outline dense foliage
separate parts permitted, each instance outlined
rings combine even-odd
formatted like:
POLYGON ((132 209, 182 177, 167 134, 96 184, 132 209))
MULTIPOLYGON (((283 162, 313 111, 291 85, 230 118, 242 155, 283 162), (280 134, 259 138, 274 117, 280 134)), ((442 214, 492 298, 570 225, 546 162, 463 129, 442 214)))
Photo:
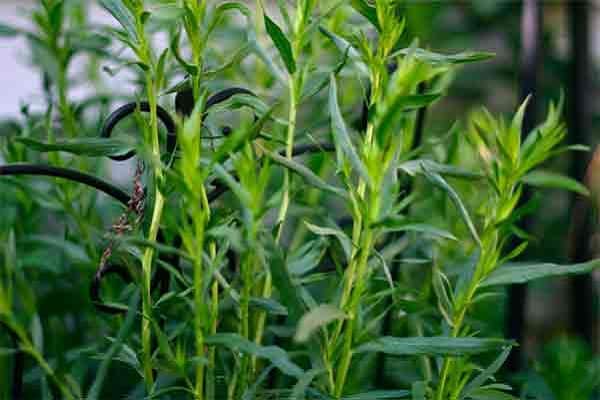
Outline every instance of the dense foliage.
MULTIPOLYGON (((45 80, 45 110, 40 113, 23 106, 21 120, 2 126, 0 180, 0 324, 7 335, 0 340, 0 398, 22 395, 31 398, 306 399, 508 399, 545 394, 498 380, 496 376, 515 343, 497 336, 475 310, 481 303, 499 308, 502 287, 551 276, 587 273, 600 266, 600 260, 574 265, 511 262, 525 249, 530 238, 517 224, 536 207, 523 196, 525 185, 562 188, 587 195, 586 187, 564 176, 539 169, 546 161, 564 152, 586 150, 581 146, 566 146, 561 101, 549 105, 546 120, 530 132, 521 132, 527 101, 509 118, 494 115, 483 108, 461 117, 442 134, 425 130, 425 110, 442 102, 464 63, 484 62, 493 54, 467 51, 449 55, 430 51, 406 32, 404 2, 389 0, 240 2, 192 0, 99 0, 99 4, 114 18, 115 24, 103 27, 87 19, 84 1, 42 0, 32 14, 33 27, 27 30, 0 24, 0 36, 24 36, 45 80), (95 84, 94 93, 82 101, 72 101, 69 91, 77 84, 71 67, 78 56, 87 61, 77 78, 95 84), (105 79, 132 82, 132 94, 104 87, 105 79), (128 174, 116 184, 108 177, 128 174)), ((593 390, 598 375, 580 373, 574 368, 568 372, 587 379, 581 397, 593 390)), ((548 378, 551 388, 553 369, 548 366, 535 379, 548 378)))

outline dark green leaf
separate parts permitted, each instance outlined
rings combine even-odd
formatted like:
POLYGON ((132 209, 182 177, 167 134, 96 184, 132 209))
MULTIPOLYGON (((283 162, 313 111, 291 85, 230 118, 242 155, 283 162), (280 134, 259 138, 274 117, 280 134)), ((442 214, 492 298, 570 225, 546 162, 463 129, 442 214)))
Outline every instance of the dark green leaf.
POLYGON ((398 399, 407 398, 411 392, 406 390, 378 390, 374 391, 368 392, 342 397, 342 400, 371 400, 398 399))
POLYGON ((116 19, 125 30, 130 38, 135 42, 138 42, 136 26, 134 17, 129 10, 124 4, 122 0, 100 0, 100 4, 116 19))
POLYGON ((317 307, 312 309, 301 318, 298 324, 294 340, 297 342, 306 342, 312 335, 316 331, 320 328, 334 321, 346 318, 345 313, 336 307, 328 304, 322 304, 317 307))
POLYGON ((335 76, 332 74, 330 78, 329 103, 329 110, 331 121, 332 134, 333 134, 337 150, 343 152, 347 157, 356 173, 358 173, 364 181, 370 184, 371 180, 370 176, 365 166, 361 160, 349 135, 339 107, 336 80, 335 76))
POLYGON ((420 356, 424 355, 435 356, 457 356, 477 354, 497 350, 504 348, 512 343, 502 339, 457 338, 447 337, 383 337, 362 345, 355 350, 356 353, 371 352, 381 352, 386 354, 395 355, 420 356))
POLYGON ((365 0, 351 0, 350 3, 353 8, 359 13, 365 17, 377 30, 380 30, 380 27, 375 7, 365 0))
POLYGON ((84 156, 95 157, 112 156, 127 153, 135 147, 130 142, 122 139, 104 138, 87 138, 63 140, 52 143, 41 142, 30 138, 19 138, 16 140, 35 151, 44 152, 55 152, 59 151, 84 156))
POLYGON ((600 259, 596 259, 591 261, 583 263, 568 265, 559 265, 550 263, 530 264, 524 263, 512 264, 501 266, 495 270, 482 282, 481 286, 485 287, 529 282, 535 280, 549 277, 573 275, 589 273, 600 267, 600 259))
POLYGON ((250 306, 267 312, 273 315, 278 315, 287 316, 288 314, 286 307, 281 304, 273 299, 269 298, 265 298, 252 297, 250 300, 250 306))
POLYGON ((12 37, 17 36, 20 32, 17 28, 1 23, 0 24, 0 37, 12 37))
POLYGON ((268 34, 272 40, 280 55, 289 73, 294 74, 296 70, 296 64, 290 42, 289 41, 279 26, 265 13, 264 16, 265 27, 268 34))
POLYGON ((274 161, 300 176, 314 187, 339 196, 343 198, 347 198, 346 192, 342 189, 329 184, 324 181, 317 175, 313 173, 310 169, 303 165, 278 154, 265 149, 261 145, 261 148, 265 155, 274 161))
POLYGON ((571 191, 585 196, 589 196, 589 190, 584 185, 573 179, 561 174, 538 170, 529 173, 521 178, 522 181, 527 184, 538 187, 561 189, 571 191))
POLYGON ((286 352, 278 346, 261 346, 254 343, 237 334, 231 333, 221 333, 207 337, 205 341, 207 345, 222 345, 234 351, 238 351, 261 358, 267 359, 281 371, 286 374, 291 376, 298 377, 302 376, 304 372, 301 368, 291 361, 286 352))
POLYGON ((421 48, 413 49, 415 48, 407 48, 397 51, 389 57, 394 58, 400 55, 405 55, 403 56, 412 55, 417 59, 433 65, 448 65, 469 63, 487 60, 494 57, 495 53, 483 52, 473 52, 469 51, 450 55, 446 55, 429 51, 421 48))

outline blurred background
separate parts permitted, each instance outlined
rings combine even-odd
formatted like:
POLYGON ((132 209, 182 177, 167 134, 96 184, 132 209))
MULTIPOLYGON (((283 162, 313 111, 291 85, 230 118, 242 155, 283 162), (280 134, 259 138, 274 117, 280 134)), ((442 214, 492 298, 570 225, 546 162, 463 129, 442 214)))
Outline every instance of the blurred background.
MULTIPOLYGON (((529 128, 539 121, 549 101, 565 96, 565 118, 569 127, 569 141, 595 148, 600 136, 600 110, 598 76, 600 61, 600 1, 569 0, 459 0, 428 1, 404 0, 409 33, 407 42, 417 37, 421 47, 448 53, 469 50, 493 51, 497 56, 491 61, 466 67, 457 74, 446 99, 428 112, 426 129, 441 131, 453 119, 465 119, 475 105, 483 104, 495 113, 512 112, 528 94, 533 95, 526 119, 529 128)), ((488 304, 480 312, 492 319, 496 331, 518 339, 523 345, 510 362, 508 367, 516 371, 531 365, 548 378, 561 370, 560 380, 600 370, 591 367, 599 365, 600 317, 598 302, 600 273, 593 276, 548 280, 526 287, 511 288, 500 304, 488 304)), ((597 220, 586 202, 565 192, 549 190, 536 194, 537 210, 523 225, 535 238, 523 259, 553 262, 578 262, 600 256, 600 235, 594 224, 597 220)), ((24 103, 41 112, 45 108, 43 78, 38 64, 32 62, 26 38, 3 38, 0 42, 0 120, 18 118, 24 103)), ((131 92, 136 85, 124 75, 109 76, 93 58, 76 59, 71 71, 74 80, 71 84, 70 97, 77 101, 100 91, 131 92)), ((548 167, 583 181, 593 152, 569 154, 548 167)), ((0 20, 11 25, 28 26, 28 13, 35 1, 1 0, 0 5, 0 20)), ((93 4, 88 11, 91 24, 110 24, 112 18, 93 4)), ((588 172, 591 181, 600 181, 600 164, 588 172)))

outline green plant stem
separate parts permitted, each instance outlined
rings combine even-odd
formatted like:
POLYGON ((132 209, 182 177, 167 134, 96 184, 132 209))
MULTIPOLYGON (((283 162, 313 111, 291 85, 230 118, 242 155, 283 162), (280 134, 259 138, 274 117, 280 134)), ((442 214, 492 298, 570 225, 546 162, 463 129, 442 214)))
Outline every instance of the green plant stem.
MULTIPOLYGON (((206 384, 207 398, 210 400, 215 400, 215 383, 216 353, 216 349, 213 345, 209 350, 207 373, 207 386, 206 384)), ((211 321, 210 334, 214 336, 217 332, 218 323, 219 293, 219 282, 214 278, 211 288, 211 321)), ((214 261, 216 257, 216 244, 213 242, 210 243, 210 249, 211 259, 214 261)))
MULTIPOLYGON (((242 284, 242 288, 240 302, 240 335, 250 341, 250 333, 249 329, 250 325, 250 318, 249 305, 251 293, 253 275, 254 255, 250 252, 245 255, 241 264, 242 284)), ((251 380, 250 377, 251 372, 250 368, 251 364, 248 354, 242 357, 239 373, 240 380, 238 382, 238 388, 237 395, 241 397, 251 380)))
POLYGON ((68 80, 66 67, 61 62, 60 72, 59 70, 57 86, 58 88, 59 108, 64 130, 67 136, 71 138, 75 137, 77 133, 75 118, 71 107, 68 100, 68 80))
POLYGON ((361 243, 361 247, 356 270, 356 281, 357 283, 352 292, 343 338, 342 355, 341 361, 338 368, 336 378, 334 396, 337 398, 341 398, 352 358, 352 347, 358 311, 360 303, 360 299, 364 288, 369 256, 373 241, 373 231, 368 228, 363 231, 363 239, 361 243))
MULTIPOLYGON (((204 299, 203 292, 204 280, 204 276, 202 257, 202 251, 204 244, 204 233, 205 228, 204 217, 201 212, 194 219, 196 237, 195 242, 198 254, 194 258, 193 268, 194 280, 194 320, 195 342, 196 354, 199 359, 204 357, 204 320, 202 311, 204 299)), ((204 398, 204 362, 198 362, 196 370, 195 398, 200 400, 204 398)))
MULTIPOLYGON (((154 381, 152 363, 151 333, 152 317, 151 283, 152 271, 152 264, 154 253, 154 247, 147 247, 144 252, 142 263, 142 278, 143 282, 142 293, 142 309, 143 307, 142 331, 143 367, 145 382, 147 391, 151 393, 154 381)), ((155 83, 152 76, 149 73, 146 77, 146 83, 148 100, 150 107, 150 132, 152 148, 152 154, 155 159, 160 160, 160 150, 158 134, 157 100, 155 83)), ((155 163, 154 170, 155 196, 151 223, 147 238, 151 242, 156 241, 157 237, 165 201, 159 187, 163 177, 163 172, 160 163, 155 163)))
MULTIPOLYGON (((490 240, 484 236, 481 243, 489 243, 486 249, 482 249, 480 258, 475 268, 474 275, 470 282, 465 295, 459 303, 453 312, 453 328, 451 332, 451 337, 455 338, 460 336, 462 330, 465 317, 479 286, 480 281, 485 277, 485 273, 491 261, 487 258, 489 254, 495 254, 497 250, 497 241, 492 236, 490 240)), ((446 383, 452 371, 452 365, 453 361, 452 357, 445 357, 440 376, 440 382, 438 386, 436 400, 443 400, 446 389, 446 383)))
POLYGON ((335 398, 341 398, 352 358, 352 348, 361 298, 366 286, 366 282, 368 274, 368 262, 374 242, 375 237, 375 233, 371 227, 372 222, 377 220, 380 206, 380 185, 378 182, 369 193, 368 209, 365 216, 365 220, 359 219, 359 223, 361 228, 359 249, 352 259, 357 260, 356 264, 352 262, 350 268, 351 273, 348 278, 350 286, 350 297, 347 309, 347 319, 344 323, 345 330, 343 333, 343 340, 341 361, 337 371, 334 394, 335 398))
MULTIPOLYGON (((292 160, 294 141, 297 119, 297 100, 295 76, 291 77, 289 92, 289 102, 290 102, 288 118, 288 124, 285 155, 287 159, 292 160)), ((278 242, 280 242, 288 211, 290 200, 290 193, 291 177, 288 169, 284 169, 284 181, 282 202, 277 220, 279 225, 276 240, 278 242)))

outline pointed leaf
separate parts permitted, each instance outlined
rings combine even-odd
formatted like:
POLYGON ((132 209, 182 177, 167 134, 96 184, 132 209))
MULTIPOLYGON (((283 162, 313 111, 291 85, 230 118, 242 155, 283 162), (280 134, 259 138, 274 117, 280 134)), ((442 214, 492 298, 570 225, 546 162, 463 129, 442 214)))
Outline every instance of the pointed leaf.
POLYGON ((365 166, 361 160, 351 140, 349 135, 339 107, 337 92, 337 85, 335 76, 332 74, 330 77, 329 104, 329 110, 331 118, 331 125, 332 131, 335 141, 336 147, 344 153, 350 162, 355 172, 359 174, 363 180, 369 184, 371 183, 371 179, 365 166))
POLYGON ((207 345, 221 345, 229 349, 269 360, 274 365, 282 372, 290 376, 299 377, 303 375, 304 371, 297 365, 291 361, 287 354, 282 348, 275 346, 261 346, 244 338, 238 334, 230 333, 222 333, 213 335, 207 337, 205 341, 207 345))
POLYGON ((373 352, 380 352, 392 355, 401 355, 420 356, 424 355, 437 356, 457 356, 477 354, 501 349, 512 343, 502 339, 459 338, 445 337, 383 337, 359 346, 354 353, 373 352))
POLYGON ((265 27, 268 34, 272 40, 280 55, 289 73, 294 74, 296 70, 296 64, 290 42, 289 41, 279 26, 265 13, 264 16, 265 27))
POLYGON ((125 30, 130 38, 136 41, 138 40, 135 19, 131 12, 124 4, 122 0, 100 0, 101 6, 107 10, 120 24, 125 30))
POLYGON ((23 137, 16 140, 31 149, 40 152, 64 152, 83 156, 94 157, 113 156, 127 153, 135 147, 131 141, 127 140, 112 138, 88 138, 61 140, 51 143, 47 143, 28 138, 23 137))
POLYGON ((561 174, 538 170, 527 174, 520 179, 525 183, 537 187, 561 189, 571 191, 585 196, 589 196, 589 190, 584 185, 577 181, 561 174))
POLYGON ((478 245, 481 246, 481 242, 476 229, 465 206, 464 205, 458 194, 446 181, 440 174, 429 172, 427 168, 423 168, 424 175, 432 184, 445 192, 450 198, 459 212, 465 224, 469 230, 473 238, 478 245))
POLYGON ((306 342, 315 331, 324 326, 334 321, 346 318, 345 313, 333 305, 326 304, 322 304, 306 313, 299 321, 294 339, 297 342, 306 342))
POLYGON ((550 277, 571 275, 584 274, 589 273, 600 267, 600 259, 596 259, 591 261, 583 263, 568 265, 559 265, 550 263, 530 264, 523 263, 515 264, 508 264, 500 267, 495 270, 482 282, 481 286, 486 287, 524 283, 539 279, 550 277))
POLYGON ((265 153, 265 155, 278 164, 282 165, 303 178, 311 185, 314 187, 339 196, 343 198, 347 198, 346 192, 342 189, 334 186, 327 183, 305 166, 301 164, 266 149, 262 146, 260 146, 261 150, 265 153))

